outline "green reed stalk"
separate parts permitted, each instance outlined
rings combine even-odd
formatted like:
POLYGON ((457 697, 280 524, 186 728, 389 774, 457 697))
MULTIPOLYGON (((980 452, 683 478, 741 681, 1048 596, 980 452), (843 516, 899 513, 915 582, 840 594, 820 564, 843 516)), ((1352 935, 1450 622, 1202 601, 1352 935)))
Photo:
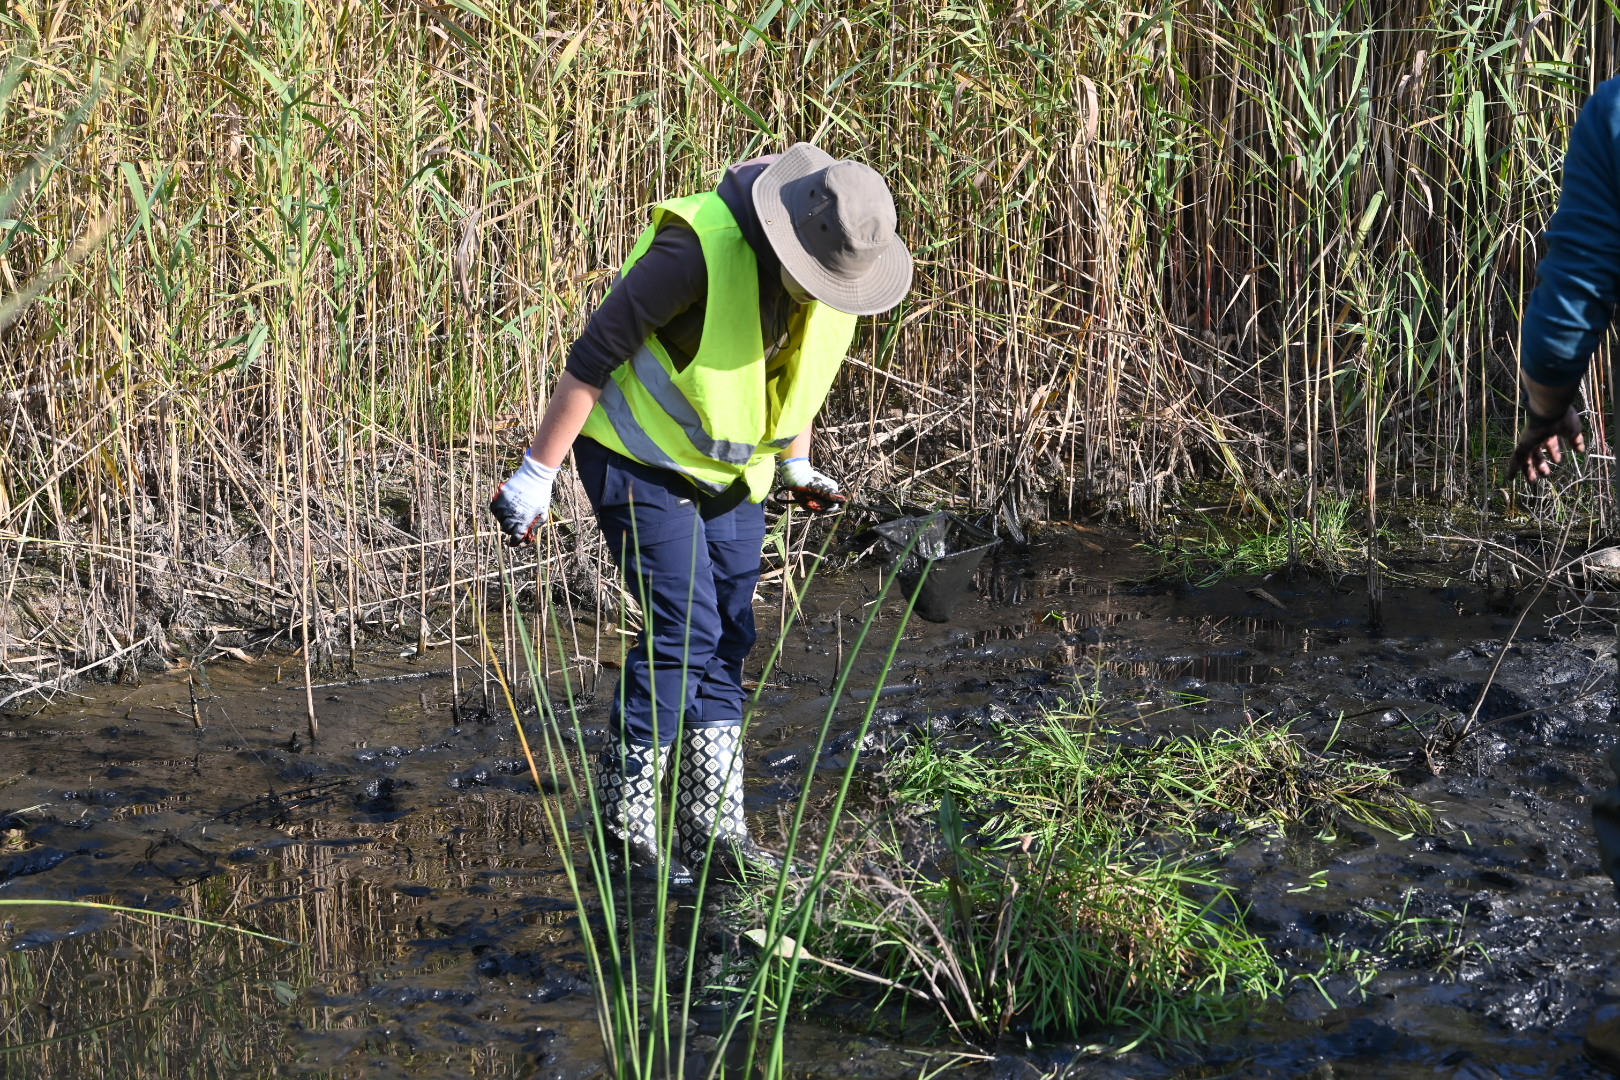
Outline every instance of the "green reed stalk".
MULTIPOLYGON (((517 625, 535 701, 543 716, 542 743, 548 774, 566 780, 574 813, 590 812, 593 821, 583 834, 589 886, 567 854, 575 849, 569 812, 542 796, 542 814, 565 858, 565 870, 585 934, 587 957, 597 989, 598 1012, 611 1067, 617 1076, 649 1077, 665 1067, 675 1076, 685 1075, 685 1039, 669 1042, 671 1031, 683 1032, 689 1022, 691 1002, 703 989, 694 982, 700 927, 695 919, 686 944, 688 965, 673 981, 666 967, 668 942, 663 914, 655 915, 650 971, 642 973, 633 943, 620 937, 618 914, 630 911, 636 893, 627 877, 620 890, 607 857, 609 849, 588 757, 583 754, 585 738, 565 662, 559 671, 575 747, 582 756, 576 771, 561 737, 564 721, 553 712, 537 648, 540 638, 521 620, 517 625), (591 928, 592 896, 605 914, 601 941, 591 928), (643 1015, 641 997, 648 997, 652 1010, 643 1015), (677 989, 675 1012, 668 991, 677 989), (635 1034, 645 1030, 645 1044, 635 1034)), ((785 867, 774 887, 766 913, 767 950, 791 932, 802 938, 810 907, 788 908, 789 881, 815 779, 813 767, 807 771, 786 840, 785 867)), ((910 614, 909 600, 857 733, 857 744, 839 781, 834 806, 809 880, 812 891, 827 876, 833 842, 859 758, 859 740, 867 732, 910 614)), ((764 1018, 756 1003, 770 970, 764 964, 755 971, 723 1027, 710 1076, 723 1072, 726 1051, 745 1017, 751 1021, 746 1070, 751 1072, 764 1018)), ((842 667, 811 758, 818 759, 829 738, 832 719, 896 576, 888 573, 842 667)), ((765 1065, 768 1075, 781 1075, 783 1031, 797 974, 796 963, 773 986, 772 1001, 778 1015, 765 1065)), ((538 790, 546 790, 508 680, 497 663, 495 671, 516 722, 538 790)), ((543 558, 540 579, 541 621, 548 621, 560 657, 567 655, 554 606, 544 600, 553 593, 545 569, 552 561, 543 558)), ((801 609, 795 602, 790 620, 772 649, 759 682, 766 683, 801 609)), ((701 910, 709 885, 707 859, 700 865, 694 905, 701 910)), ((669 883, 661 877, 653 886, 653 911, 666 911, 669 883)), ((675 835, 672 801, 665 820, 663 843, 671 846, 675 835)), ((836 527, 822 541, 822 556, 836 534, 836 527)), ((805 580, 806 588, 821 563, 818 556, 805 580)), ((508 578, 514 607, 517 596, 508 578)))
MULTIPOLYGON (((818 760, 827 737, 833 711, 847 677, 860 654, 860 641, 864 641, 865 630, 841 670, 841 677, 818 732, 817 743, 806 765, 806 775, 783 848, 783 869, 774 886, 768 914, 769 934, 779 938, 777 931, 799 844, 799 827, 812 790, 814 775, 814 760, 818 760)), ((801 598, 807 594, 844 520, 838 516, 826 531, 820 547, 797 591, 792 588, 791 563, 783 553, 783 596, 794 595, 761 670, 756 689, 749 704, 742 729, 744 743, 758 711, 760 700, 781 656, 783 648, 803 613, 801 598)), ((691 1021, 691 1005, 703 988, 694 985, 695 967, 691 960, 697 953, 701 928, 698 920, 694 920, 686 945, 689 961, 679 988, 681 1006, 678 1022, 683 1031, 691 1021)), ((736 1024, 732 1021, 724 1027, 710 1075, 721 1068, 721 1058, 735 1034, 736 1024)), ((707 856, 703 872, 695 883, 695 906, 701 909, 708 892, 707 856)), ((744 999, 757 998, 763 985, 763 966, 743 990, 744 999)), ((687 1043, 683 1040, 677 1049, 675 1075, 685 1076, 687 1043)), ((866 624, 872 623, 887 591, 881 591, 866 624)), ((796 510, 791 505, 783 512, 784 531, 792 521, 796 510)), ((732 1013, 737 1020, 753 1011, 745 1005, 732 1013)), ((713 837, 705 855, 712 854, 713 837)))
POLYGON ((35 907, 64 907, 106 910, 129 914, 140 914, 173 921, 184 922, 229 931, 236 934, 299 948, 301 943, 244 928, 209 920, 167 912, 100 902, 45 899, 0 899, 0 906, 35 907))
MULTIPOLYGON (((808 887, 812 892, 825 881, 839 827, 860 756, 861 748, 914 607, 916 592, 908 599, 875 682, 868 705, 855 732, 847 762, 840 779, 808 887)), ((784 1041, 793 992, 803 960, 803 953, 796 948, 787 962, 787 970, 778 990, 777 1014, 770 1049, 763 1068, 767 1076, 781 1076, 785 1072, 784 1041)), ((819 757, 828 733, 834 709, 847 684, 855 657, 859 656, 885 598, 916 541, 914 536, 896 560, 894 568, 884 579, 879 596, 857 638, 850 661, 841 672, 816 742, 815 755, 819 757)), ((774 952, 781 939, 782 906, 788 878, 784 872, 768 910, 767 954, 774 952)), ((789 851, 795 847, 811 791, 811 777, 809 768, 789 834, 789 851)), ((813 904, 802 903, 793 923, 793 940, 802 941, 812 916, 813 904)), ((752 1075, 755 1042, 751 1040, 744 1075, 752 1075)), ((754 1026, 757 1034, 762 1017, 756 1017, 754 1026)))

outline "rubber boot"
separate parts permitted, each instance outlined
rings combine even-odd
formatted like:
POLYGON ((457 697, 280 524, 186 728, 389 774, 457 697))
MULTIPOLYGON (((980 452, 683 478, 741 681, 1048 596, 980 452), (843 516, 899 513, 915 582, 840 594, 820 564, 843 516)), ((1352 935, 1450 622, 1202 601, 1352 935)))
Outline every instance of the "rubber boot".
POLYGON ((711 835, 713 839, 713 855, 731 870, 741 872, 753 871, 774 874, 781 871, 782 859, 759 847, 748 833, 743 804, 741 721, 733 724, 687 727, 681 738, 681 759, 676 788, 676 822, 683 854, 692 865, 700 864, 708 854, 711 835))
POLYGON ((622 746, 611 744, 604 748, 599 759, 598 777, 600 806, 611 859, 628 855, 632 868, 649 877, 665 872, 672 886, 688 886, 692 880, 690 870, 679 860, 662 852, 659 842, 659 782, 670 755, 670 749, 627 741, 622 746))

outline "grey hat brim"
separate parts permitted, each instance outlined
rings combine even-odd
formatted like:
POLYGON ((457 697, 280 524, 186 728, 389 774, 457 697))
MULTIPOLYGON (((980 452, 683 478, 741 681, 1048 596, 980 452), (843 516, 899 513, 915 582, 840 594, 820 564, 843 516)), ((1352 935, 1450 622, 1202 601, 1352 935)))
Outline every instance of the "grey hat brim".
POLYGON ((854 315, 872 315, 884 312, 897 305, 910 289, 914 266, 908 250, 897 235, 867 273, 856 279, 833 276, 801 245, 782 197, 783 186, 834 164, 837 160, 810 143, 797 143, 787 150, 755 179, 752 197, 761 226, 781 263, 810 295, 836 309, 854 315))

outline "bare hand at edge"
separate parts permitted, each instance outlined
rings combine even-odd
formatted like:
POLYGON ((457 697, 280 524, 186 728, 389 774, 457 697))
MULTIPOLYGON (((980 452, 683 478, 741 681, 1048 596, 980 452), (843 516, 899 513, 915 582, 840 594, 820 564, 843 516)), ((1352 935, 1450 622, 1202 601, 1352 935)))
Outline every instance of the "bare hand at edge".
POLYGON ((1508 462, 1508 480, 1522 472, 1528 482, 1534 483, 1551 474, 1554 465, 1561 463, 1565 443, 1578 453, 1586 451, 1582 424, 1576 409, 1572 405, 1567 407, 1562 417, 1551 423, 1528 422, 1522 430, 1508 462))

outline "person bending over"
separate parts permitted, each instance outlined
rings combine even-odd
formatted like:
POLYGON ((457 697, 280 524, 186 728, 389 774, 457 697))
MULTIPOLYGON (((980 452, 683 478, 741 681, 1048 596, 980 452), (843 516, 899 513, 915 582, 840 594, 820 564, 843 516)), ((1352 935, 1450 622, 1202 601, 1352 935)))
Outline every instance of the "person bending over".
POLYGON ((896 232, 895 202, 882 176, 862 163, 834 158, 801 142, 782 152, 728 168, 716 190, 659 203, 612 289, 575 343, 522 464, 496 493, 490 508, 512 543, 527 543, 547 513, 557 470, 568 450, 628 591, 641 603, 644 625, 627 658, 596 777, 604 826, 637 866, 689 882, 688 867, 713 852, 736 868, 780 866, 748 836, 742 801, 743 664, 756 639, 753 603, 766 527, 762 501, 777 487, 792 489, 803 504, 825 507, 843 499, 837 483, 810 465, 811 428, 852 340, 856 317, 890 310, 910 288, 913 262, 896 232), (678 853, 660 852, 658 792, 675 744, 680 748, 673 789, 678 853))

